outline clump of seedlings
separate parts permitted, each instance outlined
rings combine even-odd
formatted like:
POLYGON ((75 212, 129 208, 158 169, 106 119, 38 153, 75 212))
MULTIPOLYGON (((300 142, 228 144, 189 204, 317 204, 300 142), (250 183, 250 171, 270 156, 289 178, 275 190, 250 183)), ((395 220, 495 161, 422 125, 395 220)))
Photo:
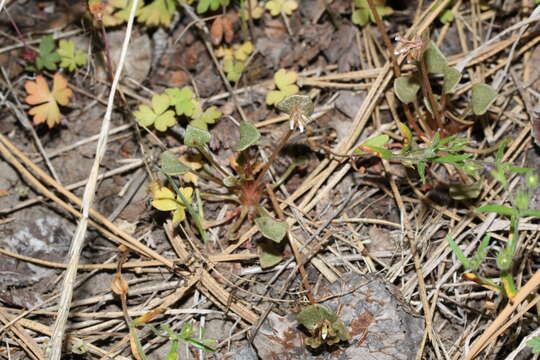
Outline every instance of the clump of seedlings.
POLYGON ((207 130, 188 125, 184 137, 184 144, 199 153, 207 162, 202 168, 196 169, 170 151, 163 152, 161 156, 161 171, 167 178, 172 190, 162 185, 154 185, 153 198, 153 205, 160 210, 173 211, 173 220, 186 222, 185 208, 204 242, 207 238, 206 230, 211 223, 204 219, 202 201, 215 199, 231 201, 238 205, 227 220, 236 220, 228 227, 226 237, 232 241, 238 237, 238 231, 245 221, 253 222, 268 241, 260 243, 258 247, 262 268, 276 265, 282 258, 280 250, 288 229, 288 223, 283 219, 272 215, 272 208, 266 208, 270 203, 276 214, 280 214, 273 190, 287 179, 293 170, 304 163, 304 158, 295 159, 274 185, 268 182, 266 174, 297 127, 303 131, 314 109, 311 99, 304 95, 294 95, 286 98, 277 104, 277 108, 289 114, 291 118, 291 128, 284 134, 266 162, 260 162, 253 148, 262 136, 253 124, 245 122, 240 123, 240 140, 234 148, 236 155, 231 164, 234 174, 231 173, 216 162, 207 145, 213 136, 207 130), (179 183, 184 175, 190 173, 212 182, 220 188, 220 193, 201 193, 195 189, 197 201, 192 201, 191 197, 193 192, 190 187, 181 187, 179 183), (165 202, 167 206, 160 206, 165 202))

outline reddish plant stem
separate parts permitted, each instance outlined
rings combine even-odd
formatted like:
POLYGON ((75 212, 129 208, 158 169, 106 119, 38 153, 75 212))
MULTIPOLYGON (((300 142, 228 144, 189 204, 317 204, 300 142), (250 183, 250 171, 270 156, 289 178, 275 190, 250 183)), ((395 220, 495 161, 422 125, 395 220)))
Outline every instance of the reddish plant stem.
POLYGON ((436 101, 429 81, 429 77, 427 69, 426 62, 423 56, 423 50, 418 61, 423 84, 422 87, 422 91, 424 95, 428 100, 430 104, 432 112, 432 117, 435 122, 435 130, 439 131, 443 128, 439 107, 436 101))
POLYGON ((277 156, 290 137, 294 131, 295 130, 288 130, 288 131, 283 137, 280 142, 275 148, 272 154, 265 165, 261 172, 259 174, 256 180, 256 184, 260 185, 261 184, 266 173, 275 160, 277 156))

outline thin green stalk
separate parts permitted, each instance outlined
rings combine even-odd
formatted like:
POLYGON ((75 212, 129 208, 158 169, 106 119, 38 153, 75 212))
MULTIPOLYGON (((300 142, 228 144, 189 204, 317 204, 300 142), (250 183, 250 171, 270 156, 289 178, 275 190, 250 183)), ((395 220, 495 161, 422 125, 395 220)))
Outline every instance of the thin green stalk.
POLYGON ((165 174, 169 182, 172 186, 176 193, 180 198, 191 216, 204 243, 208 242, 208 237, 203 225, 203 224, 198 212, 191 205, 191 204, 180 191, 177 185, 173 179, 169 175, 165 174))

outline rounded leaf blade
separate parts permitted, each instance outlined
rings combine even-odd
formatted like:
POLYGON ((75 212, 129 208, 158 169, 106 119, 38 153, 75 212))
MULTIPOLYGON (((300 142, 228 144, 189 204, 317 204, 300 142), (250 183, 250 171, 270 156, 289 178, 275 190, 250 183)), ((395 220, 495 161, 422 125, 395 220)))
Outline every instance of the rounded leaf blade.
POLYGON ((280 222, 275 220, 268 216, 263 216, 255 219, 255 223, 260 231, 261 231, 262 235, 271 240, 275 242, 280 243, 286 235, 288 228, 288 224, 285 222, 280 222))
POLYGON ((257 142, 261 136, 258 130, 253 124, 245 122, 240 123, 240 139, 239 144, 235 146, 234 151, 242 151, 246 149, 257 142))
POLYGON ((472 86, 472 107, 474 115, 482 115, 486 112, 489 107, 495 100, 497 96, 497 93, 494 88, 484 83, 478 83, 472 86))

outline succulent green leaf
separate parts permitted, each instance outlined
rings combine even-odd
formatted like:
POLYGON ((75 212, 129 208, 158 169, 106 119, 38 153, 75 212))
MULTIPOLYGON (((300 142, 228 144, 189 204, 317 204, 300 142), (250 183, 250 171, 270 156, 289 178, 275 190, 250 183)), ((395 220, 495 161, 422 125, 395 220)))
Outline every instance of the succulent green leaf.
POLYGON ((259 132, 256 127, 252 124, 247 122, 242 122, 240 125, 240 140, 238 145, 233 149, 236 151, 242 151, 246 149, 257 142, 261 136, 259 132))
POLYGON ((170 151, 166 151, 161 154, 160 159, 162 172, 170 176, 182 175, 191 170, 191 168, 179 160, 177 155, 170 151))
POLYGON ((319 304, 315 304, 304 307, 297 315, 297 321, 301 324, 308 330, 315 330, 316 328, 322 321, 327 320, 333 322, 338 319, 336 315, 323 305, 319 304))
POLYGON ((287 222, 277 221, 268 216, 263 216, 255 219, 255 223, 258 228, 262 234, 262 235, 271 240, 277 243, 280 243, 286 235, 288 228, 287 222))
POLYGON ((394 80, 394 91, 396 95, 403 103, 408 104, 413 102, 416 98, 421 86, 417 76, 411 75, 402 76, 394 80))
POLYGON ((430 41, 424 52, 423 56, 426 63, 427 71, 430 73, 443 74, 448 66, 448 62, 446 58, 442 53, 434 42, 430 41))
POLYGON ((188 146, 195 147, 201 146, 207 143, 211 140, 211 135, 208 131, 204 130, 188 125, 184 137, 184 144, 188 146))
POLYGON ((446 94, 453 92, 455 88, 459 83, 459 80, 460 82, 462 76, 460 72, 455 68, 447 66, 444 71, 443 92, 446 94))
POLYGON ((495 100, 497 96, 496 90, 492 87, 484 83, 478 83, 472 86, 472 107, 474 115, 482 115, 486 112, 489 107, 495 100))

